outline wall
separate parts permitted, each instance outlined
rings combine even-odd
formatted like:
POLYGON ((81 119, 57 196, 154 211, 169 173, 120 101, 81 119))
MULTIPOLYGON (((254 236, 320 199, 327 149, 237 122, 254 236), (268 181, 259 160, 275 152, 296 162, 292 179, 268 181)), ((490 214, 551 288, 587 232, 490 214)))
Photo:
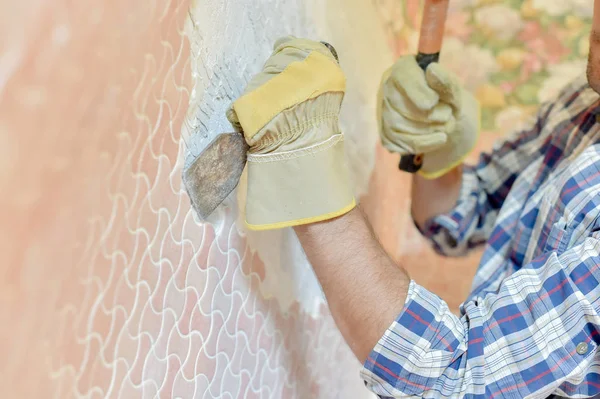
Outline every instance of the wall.
POLYGON ((359 365, 343 342, 323 302, 321 291, 296 241, 289 231, 250 235, 239 226, 236 196, 221 208, 211 224, 201 223, 191 210, 180 179, 186 152, 200 134, 213 135, 228 127, 222 111, 264 61, 276 37, 288 33, 328 40, 336 45, 350 80, 344 117, 358 193, 366 191, 376 138, 373 119, 373 96, 381 71, 392 59, 373 6, 359 1, 199 1, 195 3, 167 1, 48 2, 32 1, 3 3, 0 14, 0 193, 0 265, 3 277, 0 283, 0 396, 22 398, 135 397, 368 397, 357 373, 359 365), (201 127, 188 131, 192 116, 200 114, 201 127), (347 26, 357 29, 345 38, 347 26))
MULTIPOLYGON (((227 127, 222 111, 264 60, 275 37, 288 32, 328 40, 336 46, 350 81, 342 118, 358 195, 368 193, 363 202, 387 250, 409 268, 413 276, 457 306, 467 289, 478 256, 452 261, 436 258, 411 228, 407 213, 407 178, 395 171, 397 158, 376 146, 373 100, 381 71, 398 55, 414 50, 420 7, 418 0, 348 0, 188 1, 29 1, 3 3, 0 7, 0 211, 0 396, 22 398, 135 397, 368 397, 357 376, 358 365, 337 332, 294 236, 287 231, 251 235, 239 227, 239 204, 243 204, 243 188, 221 208, 211 224, 200 223, 191 210, 180 180, 187 148, 202 144, 194 133, 213 135, 227 127), (199 115, 204 128, 181 130, 194 115, 199 115)), ((482 148, 531 116, 538 101, 550 97, 568 74, 582 73, 590 0, 540 0, 514 1, 454 0, 443 61, 459 74, 485 105, 482 148), (475 67, 464 68, 464 53, 475 67)))

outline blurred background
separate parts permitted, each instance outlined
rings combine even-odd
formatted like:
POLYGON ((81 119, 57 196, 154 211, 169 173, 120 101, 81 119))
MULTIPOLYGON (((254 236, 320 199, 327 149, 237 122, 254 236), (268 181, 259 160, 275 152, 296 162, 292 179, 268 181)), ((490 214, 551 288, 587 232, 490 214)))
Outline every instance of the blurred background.
MULTIPOLYGON (((458 259, 439 259, 416 233, 408 215, 409 178, 396 171, 397 158, 378 146, 374 117, 374 98, 381 72, 398 56, 416 51, 421 8, 420 0, 233 0, 89 2, 27 0, 0 4, 0 349, 0 397, 19 398, 105 398, 369 397, 358 376, 359 366, 335 328, 308 264, 290 231, 250 235, 239 222, 243 190, 221 208, 212 223, 202 223, 194 216, 181 183, 183 160, 196 131, 182 131, 186 121, 195 120, 213 135, 226 128, 222 111, 263 63, 276 37, 289 33, 325 39, 336 45, 350 82, 343 117, 357 192, 385 249, 408 269, 412 277, 444 298, 455 310, 466 295, 480 254, 458 259)), ((551 99, 564 84, 585 71, 592 4, 590 0, 452 0, 441 62, 454 71, 483 104, 483 131, 477 151, 490 149, 494 141, 528 124, 539 103, 551 99)))
MULTIPOLYGON (((480 151, 490 151, 495 143, 503 137, 528 127, 534 118, 540 103, 553 100, 560 90, 575 77, 585 73, 587 61, 593 2, 586 0, 451 0, 441 62, 458 76, 467 88, 475 94, 482 108, 482 131, 478 145, 468 161, 476 164, 480 151)), ((412 225, 408 215, 409 204, 407 192, 411 179, 399 172, 394 178, 390 174, 398 159, 377 145, 376 164, 365 203, 368 207, 370 219, 388 252, 408 268, 412 277, 445 299, 452 309, 457 309, 466 296, 481 253, 475 252, 467 258, 446 259, 436 256, 412 225)), ((375 0, 375 4, 389 44, 395 56, 416 52, 421 18, 422 1, 375 0)))

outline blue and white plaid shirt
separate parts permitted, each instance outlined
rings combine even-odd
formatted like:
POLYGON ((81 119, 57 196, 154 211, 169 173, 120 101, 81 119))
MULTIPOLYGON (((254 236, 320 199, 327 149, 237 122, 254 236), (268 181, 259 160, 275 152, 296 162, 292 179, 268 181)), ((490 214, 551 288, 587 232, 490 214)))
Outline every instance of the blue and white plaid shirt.
POLYGON ((454 315, 439 297, 411 281, 405 308, 371 352, 361 373, 368 387, 382 397, 449 398, 545 398, 551 395, 566 397, 587 397, 600 395, 600 355, 597 350, 600 339, 600 99, 582 77, 566 88, 556 102, 542 106, 533 129, 519 133, 496 147, 492 153, 482 155, 478 167, 465 169, 460 197, 455 209, 428 222, 423 232, 443 255, 459 255, 484 242, 486 247, 468 299, 461 307, 461 318, 454 315))

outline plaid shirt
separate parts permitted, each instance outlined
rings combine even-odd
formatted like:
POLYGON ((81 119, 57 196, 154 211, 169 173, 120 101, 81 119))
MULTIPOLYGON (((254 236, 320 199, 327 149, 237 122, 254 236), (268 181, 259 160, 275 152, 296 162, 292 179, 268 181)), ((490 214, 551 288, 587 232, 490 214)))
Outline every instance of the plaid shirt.
POLYGON ((600 98, 582 77, 566 88, 555 103, 543 105, 534 126, 495 147, 492 153, 482 155, 478 166, 465 169, 459 202, 453 210, 428 222, 423 232, 443 255, 459 255, 485 242, 485 250, 468 299, 461 307, 461 317, 454 315, 439 297, 412 281, 404 309, 377 344, 366 361, 362 373, 368 387, 382 397, 455 398, 545 398, 551 395, 566 397, 587 397, 600 395, 600 355, 596 352, 600 339, 600 98))

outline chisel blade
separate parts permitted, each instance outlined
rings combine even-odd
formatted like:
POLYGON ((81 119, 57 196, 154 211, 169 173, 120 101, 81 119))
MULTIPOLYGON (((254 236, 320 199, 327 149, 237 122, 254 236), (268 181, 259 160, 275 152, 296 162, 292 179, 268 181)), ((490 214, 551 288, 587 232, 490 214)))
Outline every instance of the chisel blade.
POLYGON ((224 133, 217 136, 202 152, 184 173, 183 180, 193 207, 203 221, 222 203, 238 184, 246 162, 248 146, 242 134, 238 133, 224 133))

